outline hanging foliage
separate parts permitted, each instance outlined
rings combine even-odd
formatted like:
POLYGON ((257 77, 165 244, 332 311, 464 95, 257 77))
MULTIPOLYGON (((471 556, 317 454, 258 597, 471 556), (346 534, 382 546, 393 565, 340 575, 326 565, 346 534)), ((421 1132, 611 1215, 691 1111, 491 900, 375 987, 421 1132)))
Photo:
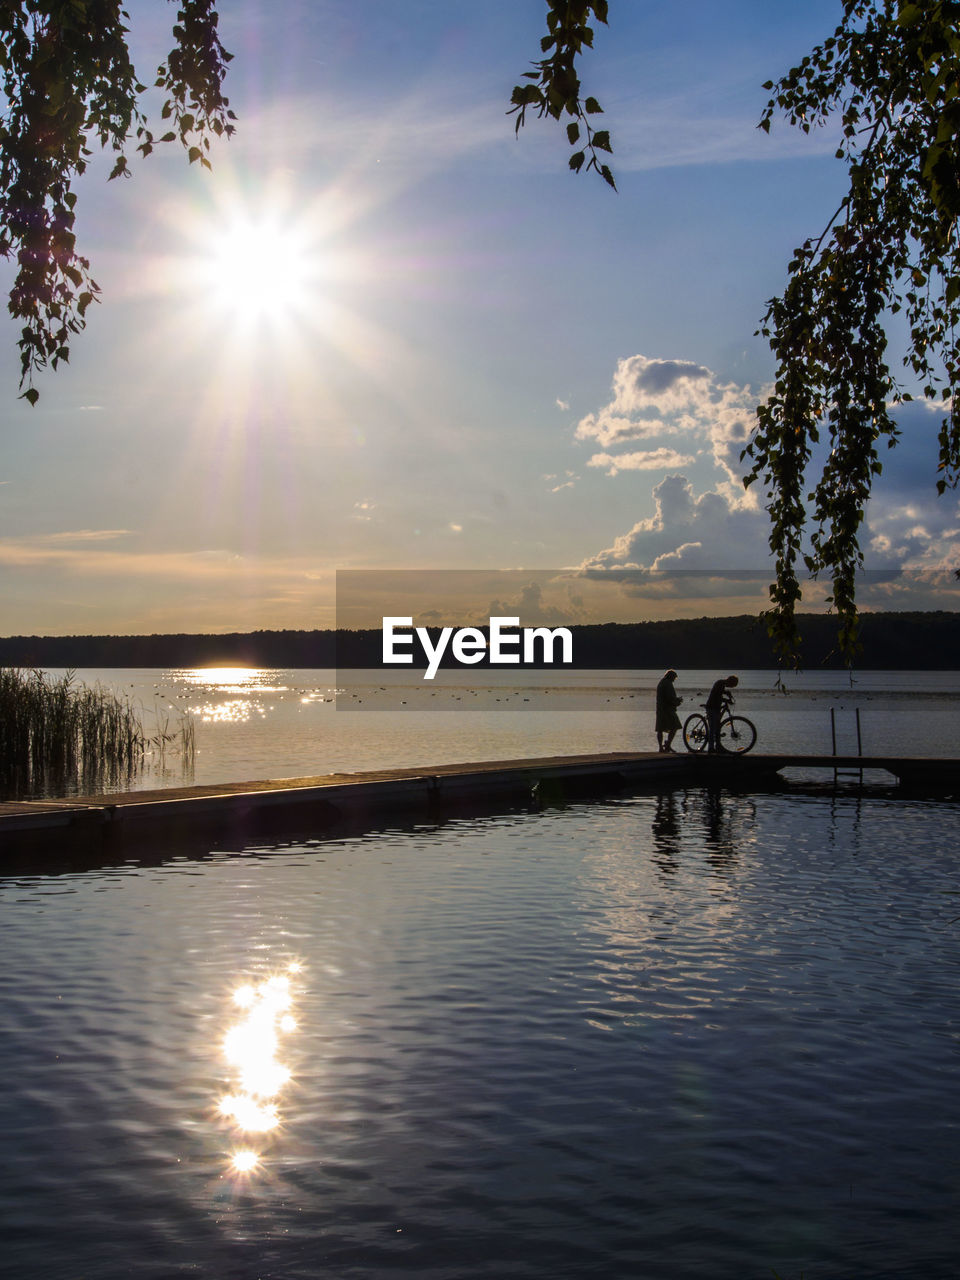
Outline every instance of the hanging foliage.
POLYGON ((759 409, 757 427, 744 455, 751 467, 744 483, 761 482, 769 495, 770 545, 777 566, 769 622, 781 655, 795 658, 798 640, 794 618, 802 571, 830 576, 841 649, 851 658, 857 650, 856 574, 864 562, 859 537, 873 483, 882 470, 882 450, 896 445, 900 434, 892 410, 917 394, 941 405, 937 491, 955 487, 960 476, 960 425, 955 398, 960 370, 960 14, 959 3, 870 3, 846 0, 843 19, 833 35, 775 84, 760 126, 767 131, 778 112, 806 133, 839 117, 843 139, 836 153, 850 174, 847 193, 819 236, 795 249, 783 293, 770 301, 761 328, 777 360, 774 393, 759 409), (890 369, 887 322, 901 311, 906 317, 909 337, 903 370, 890 369), (812 449, 823 441, 829 451, 818 476, 807 479, 812 449))
POLYGON ((147 90, 131 63, 127 40, 128 15, 115 0, 20 0, 0 5, 0 87, 4 99, 0 113, 0 255, 16 260, 17 270, 7 309, 20 324, 21 385, 23 398, 36 403, 35 372, 69 359, 71 338, 84 327, 87 308, 99 297, 88 259, 79 252, 75 237, 76 183, 96 146, 117 154, 110 178, 128 174, 128 144, 146 157, 158 142, 180 141, 190 160, 209 167, 210 136, 231 134, 234 116, 221 90, 229 55, 218 40, 218 14, 213 0, 181 0, 173 29, 173 50, 156 71, 154 86, 163 92, 160 114, 167 131, 156 137, 139 105, 147 90))

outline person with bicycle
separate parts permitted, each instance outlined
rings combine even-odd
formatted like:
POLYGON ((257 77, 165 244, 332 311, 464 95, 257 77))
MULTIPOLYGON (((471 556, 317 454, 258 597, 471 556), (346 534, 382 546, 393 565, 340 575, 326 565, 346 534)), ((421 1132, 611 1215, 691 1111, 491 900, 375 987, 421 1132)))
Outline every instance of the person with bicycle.
POLYGON ((720 732, 722 717, 732 705, 733 698, 729 690, 737 686, 740 679, 734 675, 718 679, 713 685, 705 705, 708 728, 707 751, 713 753, 720 752, 720 732))

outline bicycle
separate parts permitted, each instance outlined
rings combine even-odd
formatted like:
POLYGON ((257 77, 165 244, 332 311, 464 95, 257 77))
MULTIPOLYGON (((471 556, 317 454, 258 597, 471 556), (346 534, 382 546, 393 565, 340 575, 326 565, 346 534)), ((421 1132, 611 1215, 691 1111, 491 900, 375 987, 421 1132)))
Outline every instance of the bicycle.
MULTIPOLYGON (((732 714, 733 698, 727 698, 720 724, 719 746, 721 752, 731 754, 744 754, 750 751, 756 743, 757 733, 755 725, 747 717, 732 714)), ((709 741, 709 726, 704 703, 704 711, 691 714, 684 723, 682 733, 684 743, 688 751, 696 753, 705 752, 709 741)))

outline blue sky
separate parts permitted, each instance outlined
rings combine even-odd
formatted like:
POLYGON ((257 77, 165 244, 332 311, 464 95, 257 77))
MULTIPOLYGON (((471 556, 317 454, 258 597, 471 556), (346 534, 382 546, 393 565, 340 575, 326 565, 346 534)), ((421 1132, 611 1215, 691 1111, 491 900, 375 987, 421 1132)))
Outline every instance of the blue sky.
MULTIPOLYGON (((95 163, 81 186, 80 240, 104 293, 73 349, 70 366, 42 379, 36 409, 18 401, 14 326, 0 326, 0 631, 4 634, 239 630, 333 625, 335 569, 622 567, 761 569, 767 565, 764 514, 739 484, 738 452, 773 363, 754 330, 797 242, 820 231, 843 186, 830 136, 757 131, 766 80, 786 70, 836 23, 837 3, 617 3, 581 68, 585 86, 605 107, 619 194, 590 175, 570 175, 561 130, 534 119, 515 140, 509 93, 537 52, 545 7, 537 0, 281 0, 225 0, 221 35, 234 56, 227 87, 239 132, 216 149, 209 174, 170 148, 134 165, 130 181, 106 183, 109 161, 95 163)), ((935 416, 915 405, 870 512, 871 563, 928 567, 959 559, 957 496, 934 500, 935 416)), ((175 9, 159 0, 130 4, 134 52, 144 77, 164 53, 175 9)), ((708 612, 696 599, 669 612, 708 612)))

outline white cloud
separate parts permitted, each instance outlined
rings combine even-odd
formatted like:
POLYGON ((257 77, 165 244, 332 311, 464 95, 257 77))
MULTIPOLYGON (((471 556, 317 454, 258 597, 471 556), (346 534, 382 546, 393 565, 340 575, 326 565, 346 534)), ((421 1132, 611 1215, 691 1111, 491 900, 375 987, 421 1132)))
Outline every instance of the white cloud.
MULTIPOLYGON (((730 490, 740 493, 742 470, 740 454, 752 430, 756 406, 764 393, 756 394, 748 387, 721 382, 710 369, 687 360, 660 360, 638 354, 618 362, 614 375, 611 401, 595 413, 586 415, 577 425, 576 440, 598 442, 605 450, 634 441, 651 441, 682 434, 699 440, 708 447, 730 490)), ((624 470, 668 469, 691 464, 693 457, 664 448, 620 455, 600 454, 590 460, 589 466, 607 466, 610 476, 624 470)), ((754 506, 752 494, 745 505, 754 506)))
POLYGON ((703 400, 703 388, 712 382, 713 376, 708 369, 688 361, 656 360, 639 354, 618 362, 613 381, 613 398, 604 408, 583 418, 578 425, 576 435, 577 440, 595 439, 604 447, 656 434, 681 430, 692 409, 699 410, 703 400))
POLYGON ((585 560, 582 568, 607 570, 643 568, 664 571, 700 569, 755 569, 764 567, 769 561, 767 543, 768 523, 765 513, 745 503, 735 503, 728 495, 711 491, 696 497, 691 483, 681 473, 666 476, 653 490, 655 515, 638 522, 612 545, 585 560))
MULTIPOLYGON (((722 382, 708 368, 685 360, 659 360, 638 354, 617 364, 610 403, 579 422, 577 439, 597 441, 606 448, 590 457, 588 465, 614 476, 623 471, 670 470, 653 490, 654 514, 638 521, 610 545, 585 561, 584 568, 605 571, 637 569, 682 572, 716 569, 754 569, 771 564, 768 543, 770 527, 759 485, 743 490, 740 455, 754 424, 756 403, 768 390, 755 395, 750 388, 722 382), (679 471, 705 456, 711 456, 719 474, 711 489, 698 495, 688 477, 679 471), (649 448, 617 453, 616 447, 628 441, 643 441, 649 448), (695 446, 691 457, 671 446, 678 438, 695 446)), ((932 480, 936 469, 935 438, 929 427, 929 412, 911 406, 898 411, 898 422, 910 436, 910 449, 898 449, 884 466, 883 482, 869 502, 860 540, 868 567, 936 571, 960 567, 960 506, 955 497, 931 501, 932 480)), ((818 471, 815 459, 809 478, 812 484, 818 471)))
POLYGON ((868 510, 870 535, 865 542, 868 564, 933 570, 960 568, 960 505, 956 500, 891 502, 882 497, 872 499, 868 510))
POLYGON ((637 574, 675 575, 674 583, 656 588, 676 595, 678 581, 692 574, 700 579, 698 594, 730 596, 731 583, 721 580, 723 571, 751 571, 762 579, 748 583, 747 597, 762 595, 769 579, 768 520, 755 489, 743 490, 740 455, 752 428, 759 396, 748 387, 721 381, 710 368, 685 359, 655 359, 638 353, 617 363, 610 402, 578 423, 576 439, 598 443, 604 448, 589 459, 589 467, 603 468, 610 477, 628 471, 667 473, 653 489, 654 514, 637 522, 609 546, 584 560, 581 570, 623 579, 623 591, 633 592, 637 574), (698 495, 681 469, 711 458, 719 473, 712 489, 698 495), (641 441, 648 447, 616 453, 617 446, 641 441), (678 438, 688 445, 688 453, 673 447, 678 438))
MULTIPOLYGON (((707 609, 711 598, 737 601, 739 607, 748 610, 769 605, 767 586, 774 576, 768 544, 769 521, 765 511, 733 500, 728 492, 710 491, 697 496, 687 477, 675 473, 664 478, 652 491, 656 513, 637 522, 609 546, 582 562, 581 572, 616 582, 624 595, 701 601, 696 607, 707 609)), ((942 504, 911 502, 884 505, 874 498, 869 506, 869 522, 861 539, 869 571, 858 577, 858 600, 862 609, 957 609, 960 587, 952 571, 960 566, 960 505, 955 501, 942 504)), ((803 585, 803 608, 816 607, 830 593, 829 575, 803 585)))
POLYGON ((614 120, 615 164, 619 171, 643 171, 689 165, 719 165, 746 161, 765 162, 833 155, 842 138, 837 120, 806 134, 782 120, 775 120, 769 135, 757 128, 763 102, 754 89, 765 78, 766 70, 751 80, 746 95, 742 65, 720 64, 712 74, 683 84, 681 93, 667 88, 665 84, 645 83, 643 96, 611 97, 604 101, 608 119, 614 120))
POLYGON ((607 468, 607 475, 614 476, 622 471, 634 471, 661 470, 689 465, 696 461, 692 455, 682 455, 672 450, 661 448, 656 450, 635 452, 618 455, 604 453, 593 455, 588 461, 587 466, 599 468, 607 468))

